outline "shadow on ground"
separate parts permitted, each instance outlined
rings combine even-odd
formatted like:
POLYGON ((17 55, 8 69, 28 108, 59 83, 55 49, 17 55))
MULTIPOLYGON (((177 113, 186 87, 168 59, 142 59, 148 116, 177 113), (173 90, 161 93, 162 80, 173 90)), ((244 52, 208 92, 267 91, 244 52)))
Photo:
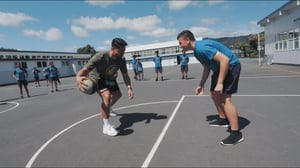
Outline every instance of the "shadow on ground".
MULTIPOLYGON (((243 117, 239 116, 238 118, 239 122, 239 127, 241 131, 243 129, 251 123, 249 120, 243 117)), ((219 118, 219 116, 217 115, 209 115, 207 116, 206 117, 206 121, 210 122, 219 118)))
POLYGON ((158 115, 155 113, 130 113, 126 114, 121 114, 117 115, 122 117, 119 119, 121 124, 120 125, 118 128, 115 129, 119 130, 119 136, 123 136, 128 135, 134 132, 134 130, 129 128, 135 124, 133 123, 143 122, 146 124, 152 123, 151 122, 151 120, 156 120, 167 119, 167 116, 163 115, 158 115))

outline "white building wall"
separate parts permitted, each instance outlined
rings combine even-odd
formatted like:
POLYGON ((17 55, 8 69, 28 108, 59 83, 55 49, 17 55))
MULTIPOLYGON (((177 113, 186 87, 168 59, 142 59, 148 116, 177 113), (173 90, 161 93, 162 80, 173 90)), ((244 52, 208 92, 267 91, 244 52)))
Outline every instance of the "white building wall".
POLYGON ((295 19, 300 17, 300 8, 299 8, 288 14, 283 14, 283 15, 279 17, 279 19, 275 21, 271 21, 271 23, 264 27, 265 31, 265 52, 266 56, 272 59, 272 63, 293 64, 299 64, 300 66, 300 49, 294 50, 280 51, 276 51, 275 46, 275 35, 282 32, 288 32, 292 29, 294 29, 298 27, 300 27, 300 25, 295 23, 294 20, 295 19))

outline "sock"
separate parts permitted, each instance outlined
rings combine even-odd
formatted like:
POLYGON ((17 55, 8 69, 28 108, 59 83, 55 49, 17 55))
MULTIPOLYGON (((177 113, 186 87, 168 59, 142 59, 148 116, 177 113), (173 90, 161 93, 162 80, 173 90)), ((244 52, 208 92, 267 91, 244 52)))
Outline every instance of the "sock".
POLYGON ((240 130, 231 130, 231 133, 236 136, 240 135, 241 134, 240 130))
POLYGON ((110 119, 104 119, 103 117, 104 125, 105 126, 106 126, 110 125, 109 120, 110 119))

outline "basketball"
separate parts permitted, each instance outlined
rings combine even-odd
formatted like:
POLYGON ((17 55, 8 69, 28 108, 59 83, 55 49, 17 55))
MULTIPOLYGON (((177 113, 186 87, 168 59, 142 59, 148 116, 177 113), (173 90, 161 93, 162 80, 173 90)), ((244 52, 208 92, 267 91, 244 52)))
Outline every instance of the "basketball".
POLYGON ((83 93, 88 94, 86 95, 91 95, 95 93, 98 89, 98 87, 97 80, 93 78, 89 77, 88 78, 83 81, 83 82, 85 86, 84 85, 84 89, 83 93))

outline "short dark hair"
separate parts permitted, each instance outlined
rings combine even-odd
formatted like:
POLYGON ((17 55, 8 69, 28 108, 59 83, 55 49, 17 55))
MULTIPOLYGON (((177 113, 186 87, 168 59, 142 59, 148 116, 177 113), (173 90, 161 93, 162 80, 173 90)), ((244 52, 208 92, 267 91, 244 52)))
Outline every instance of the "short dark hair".
POLYGON ((115 48, 119 48, 127 46, 127 42, 121 38, 115 38, 112 40, 111 47, 115 48))
POLYGON ((188 38, 193 41, 195 41, 195 38, 192 32, 188 30, 184 30, 178 34, 177 39, 178 41, 180 37, 188 38))

